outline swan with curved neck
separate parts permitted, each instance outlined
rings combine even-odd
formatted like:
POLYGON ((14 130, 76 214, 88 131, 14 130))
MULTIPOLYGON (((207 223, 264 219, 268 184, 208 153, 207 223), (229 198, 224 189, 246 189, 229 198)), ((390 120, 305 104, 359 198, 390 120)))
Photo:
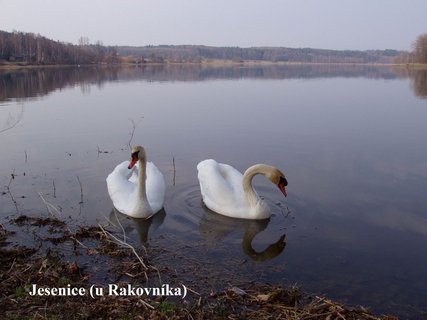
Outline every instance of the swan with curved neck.
POLYGON ((252 180, 255 175, 259 174, 263 175, 278 187, 285 196, 287 196, 286 187, 288 183, 283 173, 275 167, 263 164, 257 164, 248 168, 243 175, 237 170, 229 165, 216 162, 215 160, 209 159, 201 162, 197 165, 198 175, 203 201, 209 209, 223 215, 236 218, 251 219, 264 219, 269 218, 271 214, 267 203, 258 196, 252 185, 252 180))
POLYGON ((129 216, 136 218, 149 218, 163 208, 165 189, 165 184, 163 175, 152 162, 148 162, 144 148, 140 146, 132 147, 130 164, 127 160, 121 163, 107 176, 107 185, 109 194, 115 208, 119 211, 129 216))

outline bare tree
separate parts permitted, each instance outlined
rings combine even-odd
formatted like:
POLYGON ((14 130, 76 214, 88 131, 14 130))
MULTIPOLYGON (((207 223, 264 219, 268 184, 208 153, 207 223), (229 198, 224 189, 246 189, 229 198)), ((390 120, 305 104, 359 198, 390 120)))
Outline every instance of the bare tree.
POLYGON ((414 44, 414 51, 415 61, 419 63, 427 63, 427 33, 424 33, 417 38, 414 44))
POLYGON ((88 46, 90 42, 89 43, 89 38, 85 36, 81 36, 78 41, 79 46, 88 46))

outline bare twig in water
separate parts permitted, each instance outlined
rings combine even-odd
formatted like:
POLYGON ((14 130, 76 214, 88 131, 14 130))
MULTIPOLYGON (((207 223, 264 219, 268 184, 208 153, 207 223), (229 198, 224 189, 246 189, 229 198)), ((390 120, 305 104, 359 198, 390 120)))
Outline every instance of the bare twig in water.
POLYGON ((132 130, 130 136, 129 142, 128 143, 129 149, 132 149, 131 144, 131 142, 133 138, 136 127, 136 125, 133 119, 129 120, 132 122, 132 130))
MULTIPOLYGON (((117 215, 117 213, 114 209, 114 214, 119 225, 123 233, 123 241, 126 242, 126 233, 124 228, 119 219, 117 215)), ((110 224, 115 225, 112 222, 107 219, 107 220, 110 224)))
POLYGON ((80 187, 81 197, 79 204, 83 204, 84 200, 83 202, 83 190, 81 182, 79 178, 79 176, 76 176, 80 187))
POLYGON ((292 212, 286 204, 286 212, 285 214, 285 209, 284 207, 280 205, 280 207, 282 214, 285 218, 288 218, 289 216, 292 212))
POLYGON ((133 139, 136 128, 138 124, 142 121, 143 117, 141 117, 141 118, 136 124, 135 121, 132 119, 130 119, 130 120, 132 124, 132 129, 130 134, 130 138, 128 142, 129 149, 132 149, 131 143, 133 139))
POLYGON ((21 110, 19 114, 15 117, 14 117, 10 114, 9 113, 8 118, 6 121, 6 126, 5 128, 0 130, 0 133, 2 133, 9 130, 14 128, 22 119, 24 114, 24 110, 23 106, 21 106, 21 110))
POLYGON ((105 153, 105 154, 110 152, 108 151, 104 151, 100 149, 98 145, 97 146, 97 157, 99 157, 99 154, 105 153))
POLYGON ((137 258, 141 264, 145 269, 149 269, 148 268, 142 259, 137 253, 134 247, 131 245, 119 239, 109 232, 104 229, 101 224, 98 224, 98 225, 101 229, 105 235, 111 238, 117 242, 115 243, 117 243, 132 250, 132 251, 137 258))
POLYGON ((9 188, 11 184, 12 180, 14 180, 16 176, 15 171, 15 170, 14 168, 11 174, 11 177, 9 181, 9 183, 7 187, 9 188))
MULTIPOLYGON (((88 249, 90 248, 88 247, 81 242, 75 237, 74 236, 70 236, 70 239, 74 240, 76 242, 82 246, 83 248, 88 249)), ((68 229, 71 234, 71 231, 68 227, 68 229)))
POLYGON ((176 173, 175 160, 173 156, 173 158, 173 186, 175 186, 176 173))
POLYGON ((52 180, 53 186, 53 197, 56 198, 56 191, 55 180, 52 180))
POLYGON ((41 198, 45 205, 48 211, 51 216, 54 216, 53 210, 54 211, 59 215, 60 215, 60 211, 52 204, 47 201, 46 200, 41 192, 38 192, 39 197, 41 198))
POLYGON ((14 168, 11 174, 11 177, 7 186, 6 185, 7 192, 5 193, 9 194, 10 197, 12 201, 13 202, 17 213, 19 213, 19 211, 18 207, 17 202, 13 196, 11 192, 10 185, 11 187, 12 180, 14 180, 16 176, 15 171, 15 169, 14 168))
POLYGON ((28 151, 24 150, 25 158, 25 163, 27 163, 28 157, 27 152, 28 151))
MULTIPOLYGON (((143 267, 147 270, 150 268, 150 269, 154 270, 158 274, 159 282, 162 283, 160 272, 156 267, 152 266, 147 267, 147 266, 142 259, 137 253, 134 247, 128 243, 119 239, 113 235, 109 232, 104 229, 100 224, 97 225, 100 227, 104 234, 110 237, 114 240, 115 240, 117 244, 121 245, 128 248, 132 250, 133 253, 137 258, 143 267)), ((143 248, 146 253, 146 250, 144 246, 143 248)))

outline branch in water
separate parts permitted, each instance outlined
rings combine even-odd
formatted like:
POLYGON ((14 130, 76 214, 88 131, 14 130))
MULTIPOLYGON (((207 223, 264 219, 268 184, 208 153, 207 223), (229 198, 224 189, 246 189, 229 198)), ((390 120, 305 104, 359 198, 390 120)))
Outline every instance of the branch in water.
POLYGON ((130 134, 130 138, 128 142, 129 149, 132 149, 131 143, 133 139, 136 128, 139 124, 140 123, 142 122, 143 117, 141 117, 141 118, 136 124, 135 121, 133 119, 129 119, 132 123, 132 129, 130 134))

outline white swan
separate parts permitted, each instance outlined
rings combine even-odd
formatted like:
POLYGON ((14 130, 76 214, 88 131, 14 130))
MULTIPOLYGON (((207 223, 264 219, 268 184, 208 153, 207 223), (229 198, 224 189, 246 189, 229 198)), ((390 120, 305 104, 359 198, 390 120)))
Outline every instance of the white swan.
POLYGON ((200 162, 197 166, 198 171, 198 175, 203 201, 209 209, 223 215, 236 218, 251 219, 264 219, 269 218, 271 214, 267 203, 258 196, 252 185, 252 179, 257 174, 261 174, 265 176, 272 182, 277 185, 284 195, 287 196, 286 189, 287 181, 283 173, 274 167, 263 164, 257 164, 248 168, 243 175, 237 170, 230 165, 218 163, 215 160, 209 159, 200 162))
POLYGON ((163 175, 153 163, 147 161, 145 151, 142 146, 132 147, 131 156, 131 162, 125 161, 119 164, 108 176, 106 180, 109 194, 115 208, 119 211, 129 216, 136 218, 149 218, 163 208, 165 189, 165 184, 163 175), (137 168, 134 168, 135 164, 137 164, 137 168))

